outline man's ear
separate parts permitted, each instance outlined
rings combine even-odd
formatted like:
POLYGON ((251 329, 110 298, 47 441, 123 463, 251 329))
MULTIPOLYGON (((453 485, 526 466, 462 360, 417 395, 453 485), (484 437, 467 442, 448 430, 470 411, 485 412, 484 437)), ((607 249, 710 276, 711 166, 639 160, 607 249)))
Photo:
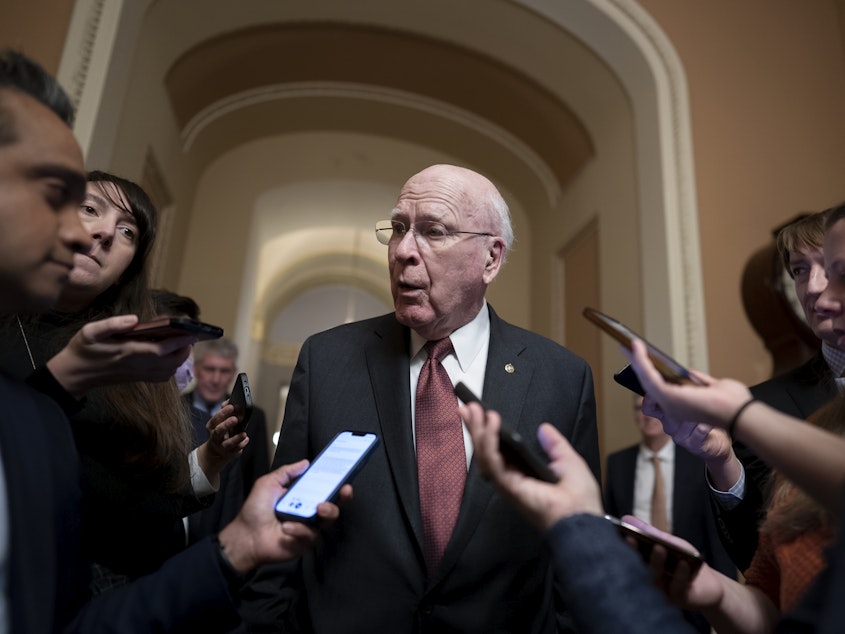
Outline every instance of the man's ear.
POLYGON ((504 241, 500 238, 494 238, 486 252, 486 261, 483 275, 485 283, 489 284, 496 276, 504 261, 505 249, 504 241))

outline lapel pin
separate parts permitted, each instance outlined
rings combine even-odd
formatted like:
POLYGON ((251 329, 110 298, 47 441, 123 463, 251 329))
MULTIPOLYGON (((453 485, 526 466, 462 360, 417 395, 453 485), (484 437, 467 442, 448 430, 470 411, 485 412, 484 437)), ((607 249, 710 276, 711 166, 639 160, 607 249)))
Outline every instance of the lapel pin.
POLYGON ((514 367, 511 363, 506 363, 508 364, 505 364, 504 368, 507 373, 511 374, 515 372, 515 368, 514 367))

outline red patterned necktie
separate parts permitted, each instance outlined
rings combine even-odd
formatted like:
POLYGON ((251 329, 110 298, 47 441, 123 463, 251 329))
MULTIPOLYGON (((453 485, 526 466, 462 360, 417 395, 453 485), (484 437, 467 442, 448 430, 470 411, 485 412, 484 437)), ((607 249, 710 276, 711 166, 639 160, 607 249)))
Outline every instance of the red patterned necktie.
POLYGON ((425 346, 429 356, 421 370, 416 392, 415 429, 420 503, 425 539, 425 558, 430 571, 435 570, 439 564, 454 527, 459 511, 466 478, 466 455, 464 447, 462 425, 457 409, 458 405, 451 381, 440 361, 454 350, 450 338, 427 342, 425 346))

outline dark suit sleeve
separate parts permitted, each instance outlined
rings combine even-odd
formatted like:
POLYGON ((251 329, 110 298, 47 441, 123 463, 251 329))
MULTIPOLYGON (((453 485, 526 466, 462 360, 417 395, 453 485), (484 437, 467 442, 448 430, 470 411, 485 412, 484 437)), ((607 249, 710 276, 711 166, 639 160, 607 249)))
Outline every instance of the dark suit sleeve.
POLYGON ((649 572, 636 553, 619 538, 614 527, 602 518, 590 515, 577 515, 559 521, 549 532, 547 537, 553 553, 556 575, 561 581, 565 600, 580 632, 625 632, 629 634, 652 634, 656 632, 672 634, 693 633, 693 629, 684 620, 680 610, 668 604, 658 589, 652 584, 649 572))
POLYGON ((208 538, 168 560, 156 573, 141 578, 125 586, 108 591, 84 604, 64 631, 77 633, 120 634, 145 633, 158 631, 175 632, 228 631, 239 625, 240 618, 228 590, 228 583, 223 573, 215 546, 208 538))

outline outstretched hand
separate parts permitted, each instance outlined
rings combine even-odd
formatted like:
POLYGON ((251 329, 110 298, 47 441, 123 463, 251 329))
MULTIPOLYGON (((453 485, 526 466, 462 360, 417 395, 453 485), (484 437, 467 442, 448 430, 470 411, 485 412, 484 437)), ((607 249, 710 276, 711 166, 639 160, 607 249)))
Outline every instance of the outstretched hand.
POLYGON ((94 387, 135 381, 160 382, 171 378, 190 353, 190 346, 197 341, 193 335, 179 336, 156 341, 114 338, 114 335, 129 331, 139 321, 136 315, 121 315, 87 323, 75 334, 64 348, 47 362, 48 369, 64 388, 74 397, 79 398, 94 387))
MULTIPOLYGON (((237 517, 220 532, 219 539, 229 560, 237 572, 244 574, 265 563, 286 561, 296 558, 312 546, 321 528, 328 525, 339 517, 340 510, 338 505, 326 501, 317 506, 318 523, 314 525, 291 521, 281 522, 275 516, 274 506, 294 479, 303 473, 309 464, 306 459, 293 464, 283 466, 257 480, 237 517)), ((347 484, 341 488, 339 500, 341 505, 347 503, 352 497, 352 486, 347 484)))
POLYGON ((747 387, 738 381, 731 379, 717 379, 700 372, 693 372, 700 384, 677 384, 667 382, 658 371, 648 356, 644 343, 639 339, 632 341, 632 350, 623 347, 622 351, 630 362, 640 381, 647 396, 644 403, 645 412, 664 421, 698 421, 714 427, 725 428, 738 408, 750 399, 751 395, 747 387))
POLYGON ((499 491, 509 499, 540 529, 547 530, 560 519, 579 513, 603 514, 602 502, 598 483, 584 460, 552 425, 544 423, 538 428, 538 437, 543 448, 550 459, 550 468, 560 479, 554 485, 529 476, 505 461, 499 449, 499 432, 501 421, 499 414, 491 410, 485 411, 478 403, 469 403, 458 408, 472 436, 474 456, 484 477, 492 481, 499 491))

